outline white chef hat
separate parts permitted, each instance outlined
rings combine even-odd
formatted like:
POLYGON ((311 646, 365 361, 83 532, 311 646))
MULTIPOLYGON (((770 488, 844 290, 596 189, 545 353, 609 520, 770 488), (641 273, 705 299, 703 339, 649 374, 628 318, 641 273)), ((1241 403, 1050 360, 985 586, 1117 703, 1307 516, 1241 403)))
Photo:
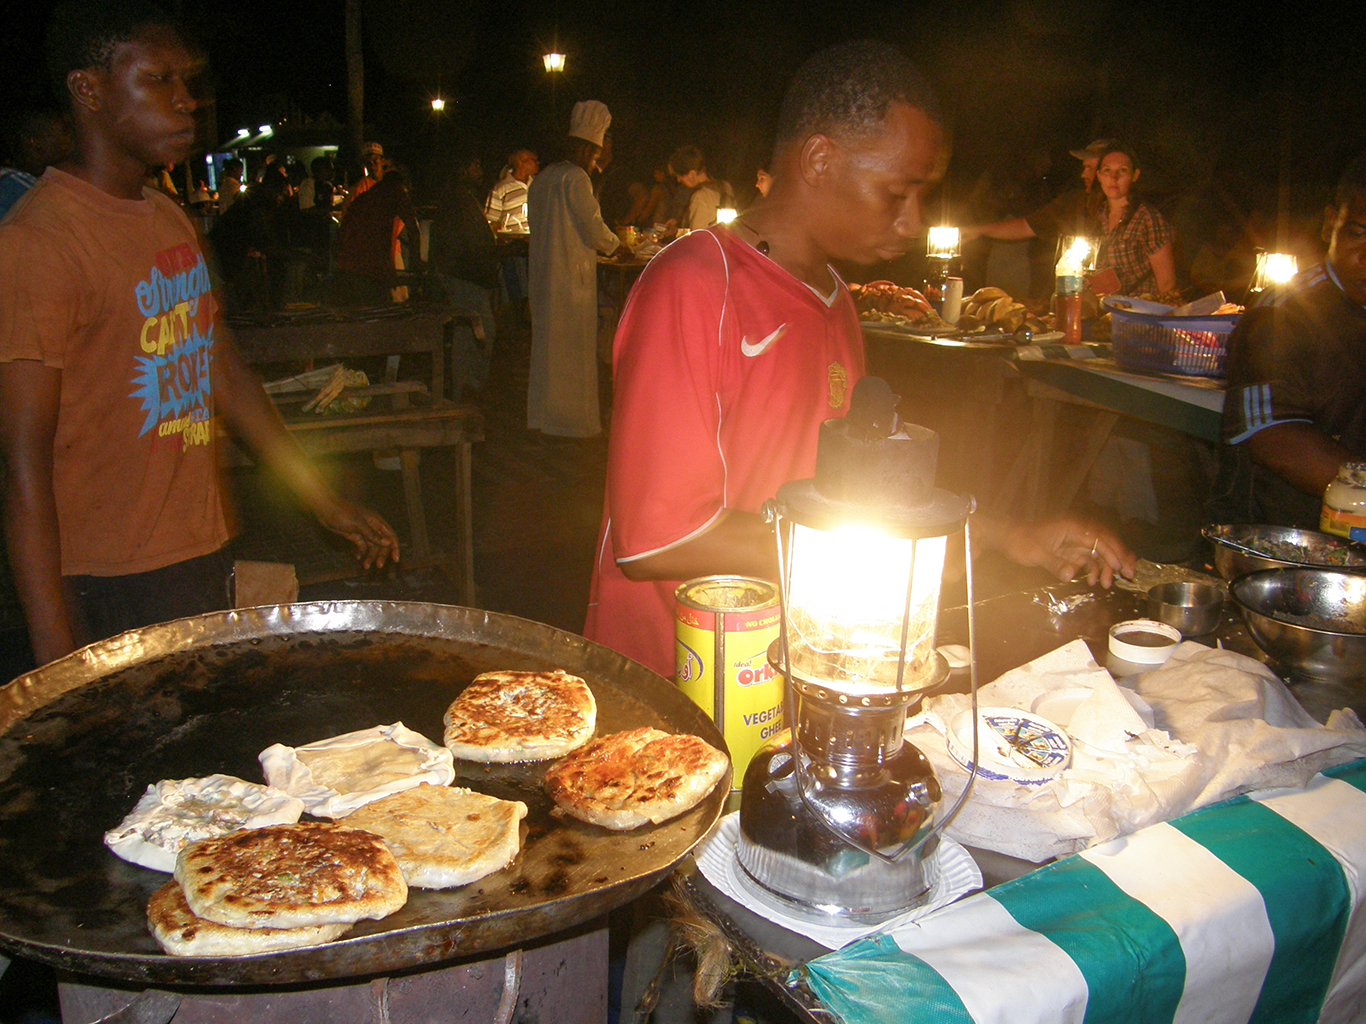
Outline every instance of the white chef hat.
POLYGON ((604 136, 611 122, 611 115, 606 105, 596 99, 576 102, 571 113, 569 134, 574 137, 586 140, 598 146, 602 145, 604 136))

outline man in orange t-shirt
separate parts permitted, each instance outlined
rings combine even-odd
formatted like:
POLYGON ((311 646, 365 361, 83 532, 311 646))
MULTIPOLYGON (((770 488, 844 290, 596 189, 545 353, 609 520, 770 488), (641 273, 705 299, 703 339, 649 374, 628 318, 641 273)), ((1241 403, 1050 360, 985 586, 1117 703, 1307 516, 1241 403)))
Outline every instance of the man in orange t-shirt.
POLYGON ((78 145, 75 157, 46 173, 0 229, 0 453, 5 461, 4 525, 9 556, 38 664, 65 654, 78 645, 129 628, 227 605, 225 544, 228 539, 216 474, 214 419, 219 416, 289 483, 325 526, 353 541, 366 567, 397 558, 397 540, 379 516, 337 498, 293 442, 259 383, 226 337, 196 233, 174 202, 142 186, 147 167, 185 160, 195 136, 195 102, 188 84, 200 65, 160 10, 125 0, 71 0, 54 11, 49 39, 50 69, 68 97, 78 145))

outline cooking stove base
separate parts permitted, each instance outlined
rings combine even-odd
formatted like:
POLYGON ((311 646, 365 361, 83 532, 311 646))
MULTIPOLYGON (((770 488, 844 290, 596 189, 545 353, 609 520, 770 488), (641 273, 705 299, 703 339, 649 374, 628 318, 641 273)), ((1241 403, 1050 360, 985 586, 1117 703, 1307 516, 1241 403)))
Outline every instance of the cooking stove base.
POLYGON ((598 1024, 607 1018, 608 931, 603 927, 488 959, 371 980, 278 989, 168 991, 109 988, 67 975, 58 985, 63 1024, 94 1024, 111 1019, 142 1024, 226 1024, 335 1024, 343 1021, 376 1024, 417 1024, 440 1019, 505 1024, 515 1019, 553 1021, 563 1024, 598 1024))

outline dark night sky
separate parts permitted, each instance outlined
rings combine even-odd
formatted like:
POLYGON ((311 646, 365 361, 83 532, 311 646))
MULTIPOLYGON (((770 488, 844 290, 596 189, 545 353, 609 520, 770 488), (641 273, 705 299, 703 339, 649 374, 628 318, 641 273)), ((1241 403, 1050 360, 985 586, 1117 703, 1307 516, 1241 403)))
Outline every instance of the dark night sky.
MULTIPOLYGON (((788 75, 808 52, 839 39, 872 34, 899 44, 918 60, 940 88, 952 121, 954 154, 943 202, 961 204, 980 176, 978 213, 1015 213, 1078 169, 1065 151, 1104 133, 1131 140, 1144 156, 1146 184, 1188 234, 1205 234, 1222 220, 1274 215, 1278 202, 1308 224, 1340 167, 1366 143, 1366 100, 1359 55, 1363 14, 1320 13, 1287 3, 1279 20, 1259 3, 1122 4, 1108 0, 1018 0, 1002 3, 877 3, 675 2, 480 0, 459 4, 412 0, 365 0, 366 123, 404 159, 419 164, 442 142, 475 146, 492 176, 504 151, 520 144, 551 148, 574 100, 594 96, 611 106, 619 159, 639 174, 681 142, 696 141, 709 153, 713 169, 744 186, 767 147, 767 131, 788 75), (538 56, 556 38, 568 56, 568 71, 553 89, 538 56), (424 104, 438 89, 452 102, 439 123, 424 104)), ((342 4, 336 0, 239 0, 230 4, 182 0, 184 12, 208 49, 215 79, 219 136, 281 116, 346 115, 342 4)), ((11 16, 0 51, 5 96, 31 94, 39 77, 41 23, 50 4, 41 2, 11 16)))

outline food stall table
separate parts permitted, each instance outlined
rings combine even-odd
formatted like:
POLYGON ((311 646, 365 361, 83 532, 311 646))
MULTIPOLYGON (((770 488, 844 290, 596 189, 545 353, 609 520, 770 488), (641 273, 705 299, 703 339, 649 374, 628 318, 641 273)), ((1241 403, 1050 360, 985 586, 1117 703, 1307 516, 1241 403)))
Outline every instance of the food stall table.
MULTIPOLYGON (((860 940, 834 953, 733 901, 699 873, 680 872, 678 889, 687 904, 722 928, 745 970, 805 1022, 861 1024, 920 1021, 1189 1020, 1211 1021, 1282 1020, 1292 1008, 1306 1020, 1352 1020, 1366 1001, 1366 889, 1356 881, 1366 869, 1366 834, 1358 825, 1366 811, 1366 762, 1358 761, 1318 775, 1306 789, 1236 797, 1043 867, 974 849, 988 891, 960 900, 912 927, 860 940)), ((1141 613, 1144 599, 1132 591, 1091 592, 1084 584, 1020 584, 1026 577, 1008 570, 978 603, 979 664, 984 681, 1077 637, 1085 639, 1103 665, 1109 624, 1141 613)), ((1252 653, 1255 649, 1242 624, 1227 610, 1215 633, 1201 641, 1252 653)), ((946 606, 941 617, 940 642, 964 642, 966 609, 946 606)))
POLYGON ((1121 415, 1170 429, 1211 444, 1218 444, 1225 388, 1222 381, 1209 378, 1148 374, 1123 368, 1110 359, 1076 361, 1052 359, 1035 361, 1019 359, 1009 364, 1025 382, 1026 393, 1032 404, 1029 430, 998 490, 987 501, 994 508, 1021 508, 1028 519, 1066 510, 1076 496, 1121 415), (1060 414, 1064 406, 1093 410, 1085 420, 1079 444, 1067 452, 1067 464, 1059 479, 1052 479, 1051 470, 1060 414))

